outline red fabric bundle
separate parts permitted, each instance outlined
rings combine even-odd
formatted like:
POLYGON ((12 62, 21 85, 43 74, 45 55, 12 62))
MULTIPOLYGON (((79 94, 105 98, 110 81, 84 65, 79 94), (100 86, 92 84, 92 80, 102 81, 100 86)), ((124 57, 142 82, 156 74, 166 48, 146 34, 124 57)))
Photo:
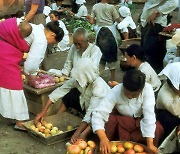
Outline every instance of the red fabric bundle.
POLYGON ((167 32, 170 33, 174 30, 178 28, 180 28, 180 24, 171 24, 171 25, 164 28, 163 31, 163 32, 167 32))
POLYGON ((39 89, 52 86, 55 85, 55 82, 53 77, 49 75, 45 74, 40 74, 42 75, 39 75, 35 78, 29 79, 28 84, 29 82, 29 85, 35 88, 39 89))

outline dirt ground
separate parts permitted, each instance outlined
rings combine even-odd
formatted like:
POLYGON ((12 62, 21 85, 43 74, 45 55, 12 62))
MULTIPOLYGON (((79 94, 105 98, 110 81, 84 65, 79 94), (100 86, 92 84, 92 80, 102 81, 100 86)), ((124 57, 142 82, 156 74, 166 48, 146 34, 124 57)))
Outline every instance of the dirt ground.
MULTIPOLYGON (((62 142, 49 146, 46 145, 38 141, 34 138, 29 135, 28 133, 24 132, 15 131, 13 128, 12 121, 11 121, 0 116, 0 154, 64 154, 65 152, 65 144, 67 141, 62 142)), ((135 14, 132 14, 136 21, 139 15, 142 10, 142 5, 140 6, 137 5, 137 9, 135 14)), ((122 81, 122 71, 118 68, 116 72, 116 77, 118 82, 122 81)), ((67 55, 67 53, 62 53, 63 55, 60 60, 62 64, 61 67, 62 68, 67 55)), ((87 1, 87 4, 89 11, 92 6, 93 2, 93 1, 87 1)), ((177 14, 177 10, 172 13, 173 15, 173 21, 176 21, 177 14)), ((109 73, 107 70, 104 77, 104 78, 107 82, 109 77, 109 73)), ((34 115, 30 114, 31 119, 35 118, 34 117, 34 115)))

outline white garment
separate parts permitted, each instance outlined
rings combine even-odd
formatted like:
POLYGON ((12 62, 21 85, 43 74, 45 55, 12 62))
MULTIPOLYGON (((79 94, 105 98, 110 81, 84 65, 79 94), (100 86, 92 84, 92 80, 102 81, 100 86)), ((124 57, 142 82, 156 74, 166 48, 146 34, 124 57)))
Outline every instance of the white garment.
POLYGON ((157 108, 160 109, 166 110, 172 114, 172 115, 177 116, 180 118, 180 96, 174 92, 172 88, 166 83, 165 83, 160 90, 158 94, 157 100, 156 103, 157 108))
POLYGON ((136 25, 131 16, 128 16, 124 18, 117 26, 118 29, 122 31, 120 32, 128 32, 128 27, 129 27, 134 30, 135 28, 136 30, 136 25))
POLYGON ((46 16, 49 16, 49 12, 50 13, 52 9, 48 6, 44 6, 43 14, 46 16))
POLYGON ((127 6, 127 8, 129 4, 132 4, 132 0, 128 0, 128 2, 125 2, 125 0, 121 0, 120 5, 121 6, 127 6))
POLYGON ((29 118, 28 108, 27 105, 26 98, 25 98, 23 90, 11 90, 4 88, 0 88, 0 113, 3 117, 12 119, 21 120, 19 121, 28 120, 29 118))
POLYGON ((177 48, 176 44, 172 43, 172 39, 168 39, 170 40, 166 40, 166 47, 167 51, 163 61, 164 62, 164 66, 165 66, 169 63, 171 63, 174 59, 175 57, 176 59, 177 53, 177 48))
POLYGON ((173 35, 172 40, 173 43, 177 45, 179 42, 180 44, 180 28, 178 28, 177 30, 176 28, 175 35, 173 35))
POLYGON ((76 63, 72 70, 72 78, 68 81, 62 86, 53 91, 49 96, 49 97, 52 102, 56 102, 56 101, 64 96, 73 88, 77 88, 81 94, 79 98, 80 98, 80 105, 83 111, 84 109, 86 110, 86 114, 84 118, 83 119, 86 123, 90 123, 91 115, 92 111, 96 108, 99 103, 101 99, 105 97, 110 88, 104 80, 100 77, 99 77, 97 65, 93 62, 91 58, 82 58, 76 63))
POLYGON ((78 10, 78 11, 74 16, 78 18, 85 17, 88 15, 88 11, 86 6, 85 5, 81 5, 79 9, 78 10))
POLYGON ((59 42, 57 46, 59 51, 65 51, 69 49, 70 48, 69 45, 70 41, 69 37, 69 33, 64 23, 62 23, 64 22, 60 20, 58 21, 59 23, 59 27, 63 29, 64 33, 64 35, 63 39, 59 42))
POLYGON ((166 66, 159 74, 160 78, 161 78, 161 76, 165 75, 171 82, 176 89, 179 90, 180 84, 180 62, 173 62, 175 63, 171 63, 166 66))
POLYGON ((160 13, 161 14, 157 16, 155 20, 155 23, 162 25, 163 27, 167 26, 167 14, 171 13, 171 12, 177 8, 178 4, 178 0, 149 0, 145 3, 141 17, 141 23, 143 27, 145 27, 147 23, 147 19, 148 19, 150 15, 152 15, 155 10, 158 10, 160 13))
POLYGON ((99 67, 100 57, 101 59, 102 54, 100 50, 96 45, 89 43, 89 45, 87 49, 81 54, 83 55, 80 55, 74 44, 72 45, 68 53, 68 55, 66 61, 64 65, 64 68, 62 69, 62 73, 67 76, 70 76, 70 71, 71 71, 73 67, 80 58, 92 58, 92 59, 97 66, 99 67))
POLYGON ((98 107, 93 111, 92 118, 92 127, 94 132, 101 129, 104 130, 104 123, 108 121, 109 115, 112 111, 114 107, 118 110, 118 112, 122 115, 133 117, 139 117, 143 116, 143 117, 140 122, 140 127, 142 134, 143 137, 150 137, 154 138, 156 125, 155 124, 156 120, 154 111, 155 101, 154 93, 152 88, 150 84, 146 83, 144 88, 140 95, 139 94, 138 98, 128 99, 123 93, 123 87, 122 83, 112 88, 106 96, 100 103, 98 107))
POLYGON ((61 6, 57 6, 57 4, 55 3, 53 3, 49 6, 53 9, 51 10, 57 10, 61 9, 61 6))
POLYGON ((98 3, 93 6, 91 14, 92 18, 94 18, 96 22, 96 25, 104 27, 102 26, 112 26, 116 20, 117 19, 119 18, 119 14, 114 5, 106 3, 100 3, 102 2, 98 3))
POLYGON ((129 8, 125 6, 121 6, 119 9, 119 12, 121 16, 125 18, 125 17, 130 16, 131 16, 131 13, 129 8))
POLYGON ((150 84, 151 84, 151 85, 153 88, 154 92, 155 92, 160 88, 161 84, 161 83, 160 79, 159 79, 157 74, 154 70, 150 65, 149 63, 145 62, 144 62, 139 66, 138 70, 139 70, 146 75, 146 82, 150 84))
POLYGON ((86 3, 86 1, 84 0, 76 0, 75 4, 76 3, 77 4, 81 4, 79 5, 86 3))
POLYGON ((26 42, 30 45, 30 49, 28 55, 28 56, 24 64, 24 69, 25 73, 29 75, 29 74, 36 75, 38 70, 39 70, 39 66, 42 61, 44 58, 47 46, 47 40, 44 31, 44 27, 41 23, 40 25, 31 24, 32 28, 32 32, 29 36, 25 38, 26 42))
POLYGON ((92 83, 99 75, 99 70, 97 66, 93 61, 91 58, 82 58, 80 59, 79 59, 77 63, 75 65, 71 71, 71 77, 75 79, 76 79, 76 80, 82 88, 86 86, 87 86, 88 83, 92 83))

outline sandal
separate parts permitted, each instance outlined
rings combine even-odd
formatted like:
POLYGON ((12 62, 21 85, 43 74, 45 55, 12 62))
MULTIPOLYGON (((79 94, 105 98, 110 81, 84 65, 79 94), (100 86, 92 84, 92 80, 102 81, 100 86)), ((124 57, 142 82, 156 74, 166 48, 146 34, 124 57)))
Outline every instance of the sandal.
POLYGON ((26 128, 20 127, 19 126, 15 124, 13 128, 14 128, 14 130, 18 131, 22 131, 26 132, 28 130, 24 129, 26 128))

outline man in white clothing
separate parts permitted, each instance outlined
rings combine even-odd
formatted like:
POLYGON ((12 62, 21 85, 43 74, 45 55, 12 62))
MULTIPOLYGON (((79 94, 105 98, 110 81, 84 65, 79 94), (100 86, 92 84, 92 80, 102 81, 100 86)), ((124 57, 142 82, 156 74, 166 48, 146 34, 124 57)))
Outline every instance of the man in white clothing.
POLYGON ((87 136, 92 130, 90 125, 91 121, 91 114, 93 110, 97 107, 101 99, 105 97, 110 88, 109 87, 105 81, 100 77, 99 76, 98 69, 97 65, 93 62, 91 58, 80 58, 73 68, 71 72, 72 72, 72 78, 66 82, 65 83, 65 84, 55 90, 49 95, 49 99, 46 104, 43 108, 41 112, 37 115, 35 119, 36 124, 39 120, 43 120, 43 118, 50 105, 58 100, 64 96, 73 88, 77 88, 79 90, 80 96, 74 95, 65 100, 69 100, 67 102, 63 101, 60 106, 60 112, 65 112, 69 107, 73 108, 77 110, 85 115, 79 127, 74 134, 71 139, 72 144, 73 143, 79 138, 85 139, 87 136))
POLYGON ((62 70, 50 69, 49 71, 50 73, 54 73, 58 75, 62 75, 62 74, 66 76, 71 76, 70 72, 77 61, 82 58, 91 58, 95 64, 99 67, 99 63, 102 55, 101 50, 95 45, 91 43, 89 43, 88 38, 88 33, 84 28, 80 27, 75 30, 73 34, 73 43, 68 53, 68 55, 66 61, 62 70))
POLYGON ((71 47, 67 57, 66 61, 62 70, 62 74, 67 75, 65 76, 70 76, 70 73, 73 67, 78 60, 82 58, 91 58, 95 64, 99 67, 99 64, 102 54, 99 48, 95 45, 91 43, 89 43, 88 38, 88 32, 83 28, 77 28, 74 33, 73 36, 73 45, 71 47))

